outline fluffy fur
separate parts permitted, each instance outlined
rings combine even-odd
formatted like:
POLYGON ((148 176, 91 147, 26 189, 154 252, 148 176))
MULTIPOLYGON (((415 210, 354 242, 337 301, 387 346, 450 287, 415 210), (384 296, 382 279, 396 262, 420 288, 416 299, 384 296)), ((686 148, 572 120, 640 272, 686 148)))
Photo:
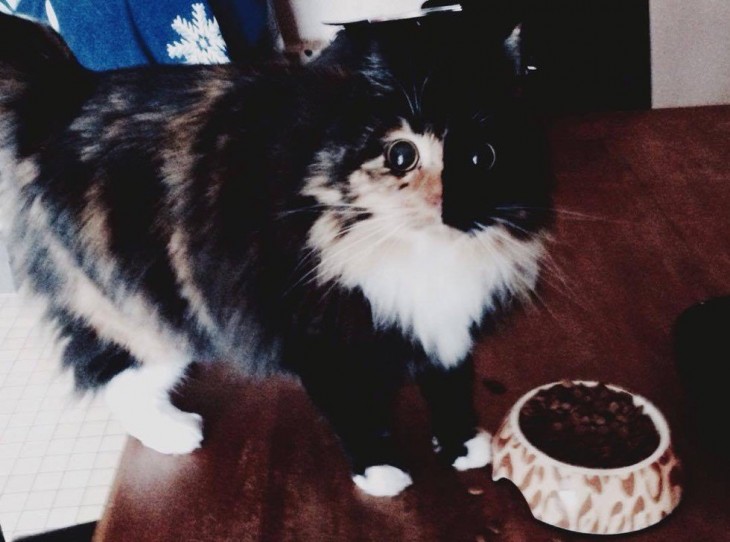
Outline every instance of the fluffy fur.
POLYGON ((393 495, 411 483, 392 441, 390 403, 405 376, 416 377, 430 406, 440 455, 458 468, 478 467, 489 461, 471 404, 470 349, 478 326, 514 300, 528 296, 537 279, 549 206, 546 154, 541 135, 520 102, 513 27, 494 15, 485 36, 468 13, 433 15, 426 20, 349 26, 317 61, 306 67, 269 66, 157 67, 94 74, 83 69, 54 32, 21 19, 0 16, 0 184, 3 218, 9 218, 13 266, 31 292, 47 301, 49 318, 66 341, 64 364, 73 370, 80 390, 109 385, 108 398, 131 433, 161 452, 185 453, 200 444, 200 418, 172 409, 166 396, 188 362, 231 359, 253 374, 286 371, 298 375, 312 398, 331 421, 351 459, 357 485, 374 494, 393 495), (388 153, 399 140, 404 153, 394 158, 388 153), (393 160, 409 161, 415 153, 416 162, 399 169, 393 160))

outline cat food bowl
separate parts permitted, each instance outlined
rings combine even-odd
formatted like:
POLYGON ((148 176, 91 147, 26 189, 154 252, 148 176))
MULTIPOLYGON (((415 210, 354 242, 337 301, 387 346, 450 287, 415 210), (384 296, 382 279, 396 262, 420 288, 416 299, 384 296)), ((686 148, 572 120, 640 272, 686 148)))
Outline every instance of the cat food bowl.
POLYGON ((509 412, 493 440, 493 480, 509 479, 519 488, 535 518, 545 523, 575 532, 608 535, 632 532, 654 525, 674 510, 681 498, 681 465, 671 446, 669 428, 662 414, 646 399, 615 386, 583 381, 563 381, 538 387, 523 395, 509 412))

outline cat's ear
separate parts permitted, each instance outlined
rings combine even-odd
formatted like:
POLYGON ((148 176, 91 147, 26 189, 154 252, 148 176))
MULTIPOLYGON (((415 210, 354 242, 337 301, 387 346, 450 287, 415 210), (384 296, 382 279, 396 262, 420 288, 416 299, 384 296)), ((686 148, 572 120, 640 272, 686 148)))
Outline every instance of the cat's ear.
POLYGON ((334 40, 325 48, 317 59, 313 61, 312 65, 334 65, 357 69, 361 67, 363 60, 375 56, 373 35, 373 31, 365 21, 350 23, 343 23, 334 40))
POLYGON ((338 66, 359 74, 363 76, 371 86, 370 90, 375 92, 386 91, 391 88, 392 80, 389 63, 385 60, 388 55, 386 51, 396 41, 403 38, 397 24, 383 24, 362 21, 344 24, 335 39, 312 64, 324 66, 338 66))
POLYGON ((5 75, 5 70, 13 69, 23 74, 30 75, 47 72, 51 70, 62 70, 77 63, 73 54, 59 34, 50 27, 21 16, 0 13, 0 74, 5 75))
POLYGON ((463 14, 464 28, 461 30, 470 33, 474 39, 485 41, 487 45, 493 45, 495 39, 497 44, 501 44, 507 57, 514 67, 515 75, 524 75, 523 32, 523 22, 529 10, 529 3, 533 0, 429 0, 422 4, 422 9, 443 8, 449 6, 459 6, 463 14))

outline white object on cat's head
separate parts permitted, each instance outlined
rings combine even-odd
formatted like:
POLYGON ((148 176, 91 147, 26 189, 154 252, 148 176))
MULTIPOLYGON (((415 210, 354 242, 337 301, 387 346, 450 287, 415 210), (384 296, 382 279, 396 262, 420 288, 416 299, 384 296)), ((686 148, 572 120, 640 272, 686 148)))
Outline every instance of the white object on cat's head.
POLYGON ((427 8, 420 8, 402 12, 382 14, 361 19, 347 20, 335 22, 325 22, 325 24, 338 26, 342 26, 351 24, 376 23, 390 22, 410 20, 422 18, 438 13, 461 12, 463 9, 461 5, 457 3, 449 5, 427 8))
POLYGON ((334 38, 343 22, 374 19, 395 16, 400 13, 418 10, 424 0, 369 0, 365 2, 358 0, 339 0, 335 2, 331 0, 288 0, 287 7, 291 17, 279 17, 277 21, 287 48, 297 48, 302 43, 320 44, 325 47, 334 38))

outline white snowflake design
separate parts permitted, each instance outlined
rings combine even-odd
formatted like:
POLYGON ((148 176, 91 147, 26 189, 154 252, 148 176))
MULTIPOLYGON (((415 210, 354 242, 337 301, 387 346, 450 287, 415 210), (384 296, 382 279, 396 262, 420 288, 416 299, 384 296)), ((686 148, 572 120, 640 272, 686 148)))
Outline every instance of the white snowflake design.
POLYGON ((12 14, 16 9, 21 0, 0 0, 0 12, 12 14))
POLYGON ((13 14, 17 9, 20 0, 0 0, 0 13, 13 14))
MULTIPOLYGON (((17 10, 21 0, 0 0, 0 13, 3 13, 12 15, 16 15, 27 18, 29 17, 22 12, 18 12, 17 10)), ((50 0, 45 0, 45 7, 47 22, 53 29, 59 32, 60 30, 57 16, 50 0)))
POLYGON ((170 58, 175 59, 182 58, 185 64, 219 64, 229 62, 224 41, 220 32, 219 26, 215 18, 207 19, 204 3, 196 3, 192 6, 192 20, 187 20, 178 15, 171 24, 172 28, 183 38, 167 45, 167 52, 170 58))

